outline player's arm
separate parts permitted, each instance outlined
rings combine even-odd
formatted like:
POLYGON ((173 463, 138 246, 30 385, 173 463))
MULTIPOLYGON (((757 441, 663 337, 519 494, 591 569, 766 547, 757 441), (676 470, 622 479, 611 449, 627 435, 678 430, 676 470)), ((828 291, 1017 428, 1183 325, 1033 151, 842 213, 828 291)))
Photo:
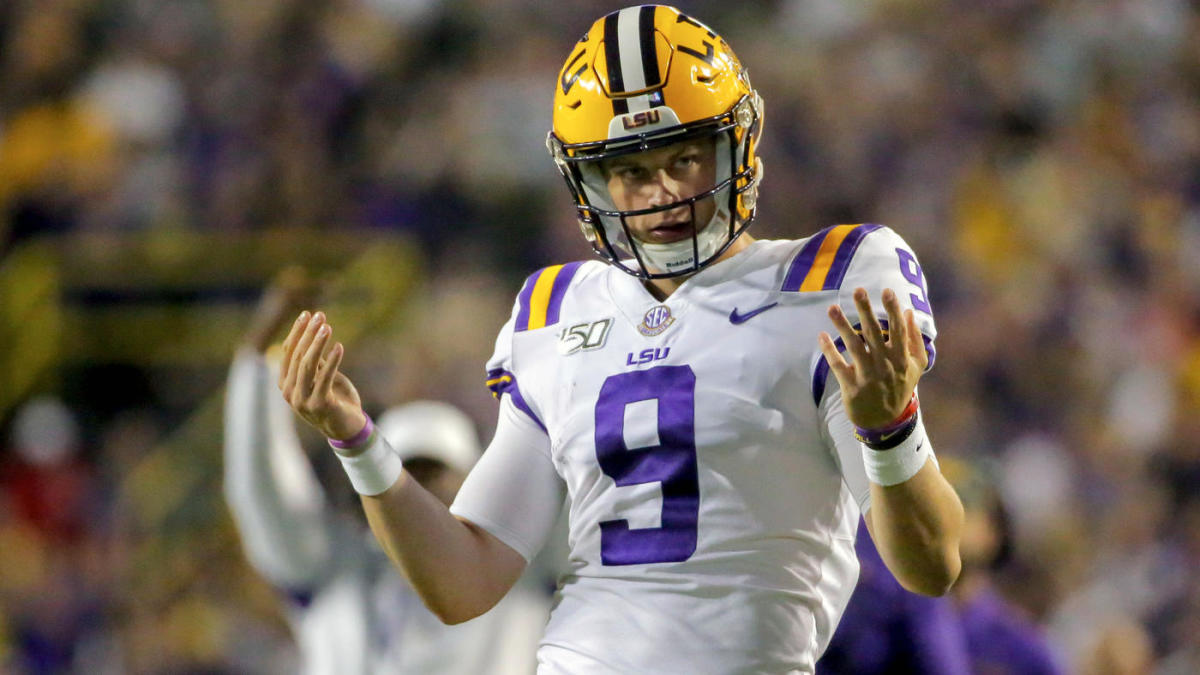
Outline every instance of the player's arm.
POLYGON ((949 589, 962 569, 958 549, 964 515, 961 503, 932 458, 914 395, 918 381, 928 364, 928 355, 912 310, 903 311, 895 291, 886 288, 881 295, 890 326, 886 337, 864 288, 856 288, 852 296, 861 322, 861 337, 839 305, 830 306, 829 315, 850 358, 843 358, 829 333, 820 333, 819 346, 838 382, 845 413, 864 441, 863 456, 870 482, 871 506, 864 519, 885 563, 905 589, 928 595, 942 595, 949 589), (903 442, 888 446, 903 436, 903 442))
POLYGON ((490 609, 512 586, 552 532, 566 492, 550 460, 548 437, 506 398, 502 402, 495 435, 477 464, 473 467, 449 511, 427 493, 406 488, 417 483, 405 476, 378 498, 363 497, 363 503, 376 536, 433 612, 449 624, 468 620, 490 609))
MULTIPOLYGON (((446 506, 403 471, 385 439, 376 433, 360 446, 341 450, 339 454, 360 494, 373 533, 431 610, 446 623, 461 623, 487 611, 510 589, 525 567, 526 558, 509 544, 468 520, 455 517, 446 506)), ((301 313, 285 342, 280 384, 285 400, 309 423, 330 439, 353 439, 367 428, 368 422, 353 384, 339 369, 345 351, 342 345, 331 340, 332 330, 321 313, 301 313)), ((479 465, 522 451, 520 443, 503 434, 503 424, 479 465)), ((524 476, 516 462, 504 460, 504 465, 517 468, 503 477, 517 486, 544 484, 545 466, 524 476)), ((545 505, 549 518, 530 518, 536 524, 548 519, 547 533, 562 501, 545 505)), ((481 467, 476 466, 463 488, 465 492, 481 467)), ((530 489, 528 495, 536 495, 540 490, 530 489)))
POLYGON ((331 552, 329 522, 324 511, 324 495, 296 434, 291 411, 272 388, 273 375, 265 353, 275 333, 284 325, 293 305, 308 293, 306 281, 293 270, 286 273, 267 290, 255 313, 253 324, 236 352, 229 375, 224 412, 223 470, 225 495, 250 563, 266 578, 280 587, 296 590, 312 584, 322 574, 331 552))

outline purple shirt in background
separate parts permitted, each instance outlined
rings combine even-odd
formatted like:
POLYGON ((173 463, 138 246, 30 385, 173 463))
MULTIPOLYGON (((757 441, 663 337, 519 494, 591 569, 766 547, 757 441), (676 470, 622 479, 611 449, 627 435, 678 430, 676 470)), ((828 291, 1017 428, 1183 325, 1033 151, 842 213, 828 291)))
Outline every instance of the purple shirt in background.
POLYGON ((905 672, 939 675, 971 674, 966 637, 957 612, 950 598, 932 598, 908 592, 902 588, 882 561, 864 526, 860 525, 856 546, 861 568, 858 584, 829 646, 817 665, 818 675, 866 675, 905 672))
POLYGON ((985 589, 959 610, 962 623, 975 672, 979 675, 1006 675, 1014 672, 1023 675, 1060 675, 1065 672, 1054 657, 1046 641, 1036 626, 1019 614, 991 589, 985 589))

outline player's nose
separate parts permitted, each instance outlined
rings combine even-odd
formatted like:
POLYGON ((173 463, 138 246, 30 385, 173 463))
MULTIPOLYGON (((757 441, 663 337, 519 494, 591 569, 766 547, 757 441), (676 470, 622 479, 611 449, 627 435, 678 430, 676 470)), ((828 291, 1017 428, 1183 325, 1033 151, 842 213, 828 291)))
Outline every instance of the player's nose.
POLYGON ((653 174, 648 186, 649 192, 649 206, 659 206, 679 201, 680 185, 670 174, 666 169, 659 169, 653 174))

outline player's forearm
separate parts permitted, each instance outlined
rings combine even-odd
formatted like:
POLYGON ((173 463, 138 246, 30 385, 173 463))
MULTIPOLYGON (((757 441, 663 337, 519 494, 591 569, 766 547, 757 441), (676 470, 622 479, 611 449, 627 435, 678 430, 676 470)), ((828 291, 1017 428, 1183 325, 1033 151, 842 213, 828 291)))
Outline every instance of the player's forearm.
POLYGON ((903 483, 886 487, 872 483, 869 525, 876 545, 889 568, 902 586, 911 591, 932 596, 944 595, 957 578, 962 566, 958 549, 963 522, 963 508, 955 492, 941 474, 931 458, 917 474, 903 483))
POLYGON ((429 609, 445 623, 456 624, 478 616, 493 607, 512 586, 524 568, 525 561, 520 555, 477 527, 454 517, 443 503, 404 473, 390 489, 375 497, 361 497, 371 529, 391 559, 401 570, 429 609))

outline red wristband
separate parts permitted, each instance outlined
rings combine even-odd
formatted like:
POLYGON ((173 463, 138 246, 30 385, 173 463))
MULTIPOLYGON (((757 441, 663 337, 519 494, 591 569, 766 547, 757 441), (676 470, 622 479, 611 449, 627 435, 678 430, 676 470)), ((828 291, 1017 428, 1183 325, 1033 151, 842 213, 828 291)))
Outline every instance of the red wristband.
POLYGON ((886 428, 892 429, 900 426, 909 421, 910 418, 916 415, 919 407, 919 402, 915 391, 908 404, 898 417, 891 423, 886 428))
POLYGON ((915 424, 916 418, 919 408, 919 402, 915 391, 908 404, 898 417, 890 423, 882 428, 870 429, 855 427, 855 434, 859 441, 875 449, 886 449, 902 441, 907 437, 908 433, 898 433, 915 424))

